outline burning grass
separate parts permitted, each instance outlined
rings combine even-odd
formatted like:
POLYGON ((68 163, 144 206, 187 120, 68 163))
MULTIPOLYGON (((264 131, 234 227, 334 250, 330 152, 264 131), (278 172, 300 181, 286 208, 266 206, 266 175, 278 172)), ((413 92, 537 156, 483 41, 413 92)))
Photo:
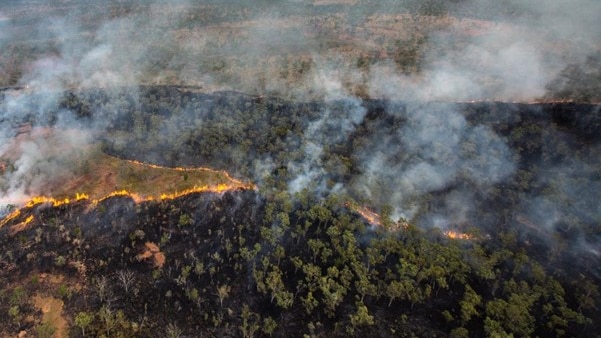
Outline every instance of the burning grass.
MULTIPOLYGON (((227 172, 215 170, 208 168, 198 168, 166 167, 113 157, 102 152, 96 147, 91 146, 85 150, 87 156, 80 156, 70 175, 59 175, 59 178, 46 182, 33 197, 8 201, 14 205, 29 208, 39 204, 48 203, 56 207, 74 202, 85 200, 95 203, 114 196, 130 196, 137 202, 151 200, 159 200, 174 199, 187 194, 202 192, 215 192, 219 193, 239 189, 255 189, 254 185, 231 177, 227 172)), ((21 215, 20 209, 16 209, 0 222, 0 227, 21 215)), ((29 218, 14 227, 13 231, 17 232, 22 230, 33 220, 29 218)))
POLYGON ((51 191, 56 200, 62 200, 70 198, 98 200, 116 194, 132 194, 138 196, 142 199, 159 199, 169 197, 176 197, 183 194, 200 191, 222 191, 241 188, 252 188, 252 185, 232 178, 225 172, 204 168, 170 168, 121 159, 98 152, 93 158, 79 168, 73 178, 67 182, 55 184, 51 191))

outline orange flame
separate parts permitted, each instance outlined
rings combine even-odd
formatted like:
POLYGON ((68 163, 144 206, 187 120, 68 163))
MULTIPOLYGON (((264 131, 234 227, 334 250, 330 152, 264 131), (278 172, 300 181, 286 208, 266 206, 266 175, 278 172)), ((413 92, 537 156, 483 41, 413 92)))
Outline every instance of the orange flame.
POLYGON ((0 227, 1 227, 8 223, 12 220, 20 216, 21 214, 21 213, 20 209, 16 209, 12 212, 1 221, 0 222, 0 227))
MULTIPOLYGON (((30 208, 38 205, 47 203, 55 207, 66 205, 83 200, 90 201, 90 205, 96 205, 100 202, 113 197, 124 196, 132 198, 135 203, 157 200, 172 200, 193 193, 205 193, 209 192, 218 193, 222 193, 239 189, 246 190, 257 189, 254 184, 241 181, 233 178, 225 171, 219 171, 207 168, 171 168, 138 162, 139 161, 128 160, 128 162, 157 169, 166 169, 191 172, 194 171, 208 171, 221 174, 231 181, 228 184, 222 183, 215 185, 194 186, 194 187, 180 191, 166 193, 162 193, 159 198, 152 196, 142 196, 136 193, 125 190, 118 190, 96 199, 91 199, 89 195, 85 193, 76 193, 74 198, 70 198, 58 199, 53 197, 43 196, 34 196, 24 204, 24 208, 30 208)), ((0 221, 0 227, 16 219, 22 215, 21 209, 17 209, 0 221)), ((25 224, 30 223, 34 216, 31 216, 26 219, 25 224)))
MULTIPOLYGON (((223 184, 219 184, 216 189, 211 187, 211 191, 221 192, 231 190, 231 186, 236 185, 241 187, 245 189, 255 189, 256 187, 254 184, 242 181, 238 179, 232 177, 229 173, 224 170, 217 170, 205 167, 185 168, 187 167, 169 167, 146 163, 134 160, 124 160, 130 163, 155 169, 169 170, 173 170, 183 172, 206 171, 222 175, 234 184, 230 186, 223 184)), ((201 192, 208 191, 207 189, 201 188, 201 192)), ((192 192, 196 192, 196 188, 192 188, 192 192)))
POLYGON ((34 217, 33 215, 30 215, 23 221, 17 224, 13 225, 10 229, 10 234, 13 235, 17 233, 26 229, 29 224, 33 221, 34 217))
POLYGON ((376 226, 380 226, 382 225, 381 220, 381 216, 377 213, 363 206, 359 206, 355 208, 355 211, 369 223, 372 225, 376 226))
POLYGON ((451 230, 447 230, 449 231, 444 232, 444 235, 451 239, 470 240, 474 238, 472 235, 451 230))

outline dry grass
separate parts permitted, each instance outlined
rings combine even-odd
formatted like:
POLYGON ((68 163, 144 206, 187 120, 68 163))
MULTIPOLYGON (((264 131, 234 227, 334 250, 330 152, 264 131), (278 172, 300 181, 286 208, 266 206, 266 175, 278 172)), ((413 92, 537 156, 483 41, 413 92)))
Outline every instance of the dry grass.
POLYGON ((60 182, 55 182, 44 189, 56 199, 71 198, 78 194, 86 194, 92 200, 100 199, 116 191, 125 190, 145 198, 159 199, 162 194, 172 194, 195 187, 214 186, 225 184, 240 187, 224 173, 206 168, 199 168, 189 169, 160 167, 116 158, 100 152, 94 152, 81 167, 77 169, 71 179, 60 182))
POLYGON ((38 294, 33 298, 34 302, 34 306, 38 309, 42 311, 43 316, 42 321, 49 324, 56 329, 56 330, 52 337, 55 338, 67 337, 67 323, 66 319, 62 315, 62 311, 64 304, 62 300, 49 296, 43 296, 38 294))

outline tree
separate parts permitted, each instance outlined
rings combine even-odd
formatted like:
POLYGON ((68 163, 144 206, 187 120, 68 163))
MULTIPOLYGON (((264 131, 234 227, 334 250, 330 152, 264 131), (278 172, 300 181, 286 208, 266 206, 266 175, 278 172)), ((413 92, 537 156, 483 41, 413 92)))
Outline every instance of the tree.
POLYGON ((231 287, 227 285, 223 285, 219 287, 218 286, 216 295, 218 296, 220 302, 220 306, 222 309, 223 305, 223 300, 229 296, 229 293, 231 289, 231 287))
POLYGON ((370 315, 367 306, 361 302, 356 303, 357 309, 356 313, 349 316, 350 318, 351 324, 353 327, 362 326, 368 326, 374 324, 374 319, 373 315, 370 315))
POLYGON ((267 317, 263 319, 263 322, 262 329, 264 333, 269 335, 271 336, 277 327, 277 322, 271 317, 267 317))
POLYGON ((121 284, 121 285, 126 293, 129 293, 131 286, 135 283, 136 277, 135 279, 135 274, 133 271, 129 270, 120 270, 117 274, 117 278, 121 284))
POLYGON ((388 307, 390 307, 392 303, 395 299, 403 297, 408 292, 406 283, 400 282, 396 280, 392 280, 386 287, 386 291, 385 289, 386 296, 390 298, 389 299, 388 307))
POLYGON ((115 317, 112 310, 106 305, 103 305, 99 311, 98 315, 105 327, 106 335, 110 337, 110 331, 115 327, 116 323, 115 317))
POLYGON ((85 330, 91 323, 94 317, 92 313, 86 312, 80 312, 75 316, 74 321, 75 325, 81 329, 82 331, 82 337, 85 337, 85 330))
POLYGON ((110 287, 108 279, 106 276, 102 276, 102 277, 95 279, 94 284, 100 302, 110 302, 112 299, 112 291, 110 287))
POLYGON ((54 334, 56 332, 56 328, 49 323, 45 322, 47 323, 43 323, 36 326, 36 333, 38 338, 51 338, 54 334))
POLYGON ((266 282, 265 284, 271 292, 271 303, 275 299, 277 305, 283 308, 288 308, 292 305, 293 299, 292 293, 288 292, 286 288, 282 279, 282 274, 277 266, 273 266, 273 270, 268 273, 266 277, 266 282))
POLYGON ((169 323, 165 329, 165 336, 168 338, 178 338, 182 336, 182 331, 177 325, 173 323, 169 323))
POLYGON ((481 303, 481 297, 472 289, 470 285, 466 284, 465 287, 465 291, 463 299, 460 303, 461 315, 461 319, 463 323, 467 323, 473 316, 478 316, 479 314, 477 308, 481 303))
POLYGON ((240 328, 243 337, 253 337, 256 331, 260 329, 259 322, 259 315, 251 311, 248 305, 244 303, 242 310, 241 316, 242 320, 242 324, 240 328))
POLYGON ((19 306, 15 305, 13 306, 11 306, 8 311, 8 315, 10 316, 12 321, 16 324, 19 329, 20 329, 20 324, 22 317, 22 315, 20 311, 19 306))

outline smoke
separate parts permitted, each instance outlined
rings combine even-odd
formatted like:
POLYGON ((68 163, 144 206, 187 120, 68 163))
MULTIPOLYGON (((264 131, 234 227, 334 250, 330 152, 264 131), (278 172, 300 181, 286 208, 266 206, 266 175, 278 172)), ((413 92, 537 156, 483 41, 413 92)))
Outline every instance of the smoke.
MULTIPOLYGON (((367 146, 359 152, 364 167, 363 174, 354 183, 356 189, 375 201, 375 205, 391 205, 395 210, 395 216, 407 219, 413 219, 419 210, 418 204, 424 196, 430 193, 451 188, 459 183, 467 184, 482 194, 495 184, 502 181, 513 173, 515 165, 509 148, 502 139, 489 128, 482 125, 470 125, 462 114, 454 110, 453 106, 445 104, 409 104, 404 111, 396 112, 405 121, 402 127, 396 131, 396 135, 389 135, 389 130, 382 131, 388 135, 375 135, 381 141, 367 146)), ((460 223, 465 217, 454 217, 457 204, 456 200, 471 200, 470 193, 457 190, 448 197, 448 206, 442 214, 426 216, 438 220, 433 223, 447 225, 460 223)), ((465 203, 467 207, 473 204, 465 203)))
MULTIPOLYGON (((570 66, 583 64, 601 48, 601 24, 596 15, 601 12, 601 4, 593 0, 559 1, 453 1, 390 1, 319 2, 287 1, 284 6, 271 2, 250 3, 230 1, 225 3, 176 1, 130 4, 122 2, 98 3, 91 15, 83 2, 74 1, 68 11, 51 10, 32 29, 20 21, 21 11, 0 12, 0 47, 12 46, 2 53, 0 72, 4 84, 29 86, 29 91, 6 93, 0 107, 0 158, 9 158, 11 167, 3 176, 3 197, 41 193, 45 182, 69 172, 70 161, 55 154, 45 144, 47 138, 33 137, 11 146, 19 125, 28 120, 34 127, 55 123, 52 111, 58 111, 61 92, 101 87, 107 93, 127 88, 136 99, 138 84, 179 84, 199 86, 205 91, 230 89, 256 94, 275 95, 297 101, 320 100, 326 102, 317 119, 309 121, 299 144, 299 158, 284 164, 289 176, 287 188, 292 193, 308 188, 321 195, 344 191, 378 206, 391 205, 396 215, 439 228, 474 221, 473 201, 481 198, 516 173, 516 154, 512 154, 506 140, 487 125, 469 121, 451 104, 429 104, 423 103, 480 100, 528 101, 554 96, 547 88, 570 66), (325 159, 337 146, 350 143, 366 120, 365 97, 408 101, 403 110, 393 105, 385 107, 385 113, 402 122, 397 127, 383 126, 364 144, 356 143, 348 156, 355 162, 357 174, 350 181, 331 170, 345 171, 325 159), (440 202, 432 202, 440 192, 445 192, 440 202), (14 69, 19 70, 17 79, 11 78, 14 69)), ((93 119, 80 126, 71 113, 62 111, 60 119, 65 128, 76 126, 87 131, 80 135, 57 139, 67 155, 79 146, 93 144, 109 122, 93 119)), ((170 139, 202 124, 202 112, 187 112, 174 123, 166 122, 159 132, 161 141, 170 139), (186 117, 194 123, 182 123, 186 117)), ((558 210, 558 202, 533 195, 523 201, 523 214, 532 215, 531 210, 558 210)), ((255 162, 254 171, 260 179, 282 164, 279 159, 264 157, 255 162)), ((558 190, 567 199, 577 198, 567 186, 558 190)), ((564 166, 558 166, 556 171, 576 176, 564 166)), ((546 224, 537 216, 532 214, 533 223, 546 224)), ((576 206, 573 212, 582 213, 586 206, 576 206)))
POLYGON ((545 234, 548 241, 553 241, 552 234, 558 231, 568 237, 580 240, 588 245, 594 245, 598 247, 600 236, 596 226, 601 220, 601 209, 597 202, 601 196, 601 183, 598 178, 597 169, 599 164, 596 159, 590 158, 582 162, 576 159, 570 165, 562 164, 555 167, 547 168, 544 173, 538 174, 536 185, 541 187, 542 192, 537 194, 525 196, 521 202, 520 211, 538 231, 538 235, 545 234))
POLYGON ((315 83, 319 85, 320 92, 324 93, 325 99, 325 109, 321 114, 319 119, 310 123, 304 134, 305 141, 303 145, 304 154, 301 163, 289 163, 288 172, 293 177, 288 186, 290 194, 294 194, 308 188, 322 195, 328 192, 339 192, 342 188, 342 182, 334 182, 328 173, 326 166, 322 159, 324 155, 324 150, 335 145, 347 140, 356 128, 363 120, 367 111, 361 104, 360 100, 346 94, 339 80, 334 72, 323 71, 317 75, 315 83))

